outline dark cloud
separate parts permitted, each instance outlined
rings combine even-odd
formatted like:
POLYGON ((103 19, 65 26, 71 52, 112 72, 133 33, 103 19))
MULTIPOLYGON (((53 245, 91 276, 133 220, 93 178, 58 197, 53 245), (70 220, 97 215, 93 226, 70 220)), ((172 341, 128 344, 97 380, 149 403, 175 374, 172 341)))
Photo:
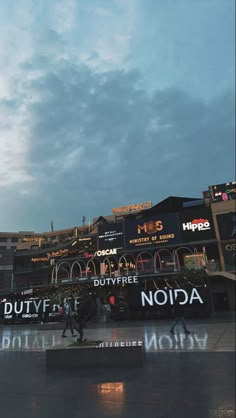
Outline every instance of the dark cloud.
POLYGON ((69 2, 66 7, 63 0, 44 1, 24 2, 24 7, 6 0, 0 7, 2 19, 0 43, 4 54, 1 61, 0 86, 0 142, 0 230, 48 230, 53 217, 55 228, 61 228, 81 223, 83 214, 89 219, 99 215, 111 213, 111 207, 148 200, 156 202, 170 195, 184 195, 199 196, 208 185, 232 180, 235 174, 234 148, 235 130, 234 59, 235 41, 234 2, 229 0, 227 7, 222 0, 207 0, 199 2, 186 0, 173 1, 125 2, 125 6, 115 0, 101 8, 100 2, 95 0, 92 9, 85 0, 69 2))
POLYGON ((40 77, 30 82, 28 86, 32 95, 39 94, 40 100, 29 105, 29 113, 31 140, 29 166, 37 179, 35 197, 24 196, 25 205, 24 209, 23 224, 44 229, 53 216, 57 228, 81 223, 82 215, 86 215, 88 219, 101 214, 109 214, 114 206, 149 200, 156 202, 170 195, 201 196, 201 191, 211 184, 233 179, 234 173, 234 97, 230 91, 209 102, 192 97, 185 92, 174 88, 155 92, 151 95, 139 88, 141 75, 135 71, 125 72, 97 73, 85 66, 72 66, 66 62, 62 62, 40 77))

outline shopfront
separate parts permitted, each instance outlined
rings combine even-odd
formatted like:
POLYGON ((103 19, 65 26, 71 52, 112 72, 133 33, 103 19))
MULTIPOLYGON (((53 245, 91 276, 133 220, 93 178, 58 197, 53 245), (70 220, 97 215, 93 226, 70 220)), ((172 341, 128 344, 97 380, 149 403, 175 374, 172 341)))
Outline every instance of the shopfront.
POLYGON ((71 298, 75 312, 86 295, 91 298, 91 302, 95 305, 100 301, 103 305, 110 305, 110 319, 114 320, 129 319, 141 319, 164 318, 171 317, 174 303, 177 296, 181 296, 181 302, 184 306, 186 311, 186 316, 198 317, 209 315, 211 310, 209 293, 207 283, 207 277, 203 271, 201 272, 187 272, 184 274, 144 277, 140 277, 136 275, 89 279, 85 282, 75 283, 65 286, 51 287, 47 289, 37 289, 26 295, 13 294, 5 297, 0 304, 0 315, 3 321, 8 323, 39 322, 58 321, 58 307, 67 298, 71 298))

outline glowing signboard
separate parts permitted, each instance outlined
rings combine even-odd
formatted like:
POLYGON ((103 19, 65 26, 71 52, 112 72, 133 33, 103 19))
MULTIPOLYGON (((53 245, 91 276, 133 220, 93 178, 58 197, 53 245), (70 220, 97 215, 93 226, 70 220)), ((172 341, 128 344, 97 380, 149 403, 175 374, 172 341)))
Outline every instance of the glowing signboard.
POLYGON ((112 209, 112 213, 116 214, 129 213, 142 210, 147 209, 152 207, 152 202, 150 201, 146 202, 137 204, 133 204, 112 209))

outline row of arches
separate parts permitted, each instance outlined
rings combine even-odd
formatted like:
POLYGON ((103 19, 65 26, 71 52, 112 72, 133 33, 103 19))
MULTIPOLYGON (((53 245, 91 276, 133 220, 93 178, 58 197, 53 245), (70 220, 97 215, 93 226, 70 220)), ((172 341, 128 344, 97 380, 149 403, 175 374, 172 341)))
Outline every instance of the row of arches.
POLYGON ((110 277, 113 275, 123 275, 147 273, 155 273, 163 271, 180 271, 183 264, 183 257, 187 255, 192 256, 194 264, 194 268, 199 268, 203 267, 203 258, 197 257, 205 253, 205 249, 204 246, 200 252, 195 248, 184 247, 184 246, 173 250, 163 248, 153 253, 149 251, 143 251, 135 255, 128 253, 123 254, 119 257, 113 256, 106 257, 102 262, 97 258, 87 260, 80 258, 72 261, 68 260, 62 261, 55 265, 52 271, 51 282, 56 283, 66 281, 73 281, 80 278, 87 278, 101 275, 110 277))

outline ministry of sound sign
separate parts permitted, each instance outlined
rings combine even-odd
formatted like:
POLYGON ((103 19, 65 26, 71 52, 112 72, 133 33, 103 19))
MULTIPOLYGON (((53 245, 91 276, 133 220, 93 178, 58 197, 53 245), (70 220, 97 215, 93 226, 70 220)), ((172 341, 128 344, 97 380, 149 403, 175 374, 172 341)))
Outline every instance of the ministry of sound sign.
POLYGON ((178 219, 176 214, 158 214, 158 215, 146 218, 125 221, 125 230, 126 246, 128 249, 143 248, 151 247, 153 246, 158 247, 175 244, 179 243, 181 240, 178 219))

